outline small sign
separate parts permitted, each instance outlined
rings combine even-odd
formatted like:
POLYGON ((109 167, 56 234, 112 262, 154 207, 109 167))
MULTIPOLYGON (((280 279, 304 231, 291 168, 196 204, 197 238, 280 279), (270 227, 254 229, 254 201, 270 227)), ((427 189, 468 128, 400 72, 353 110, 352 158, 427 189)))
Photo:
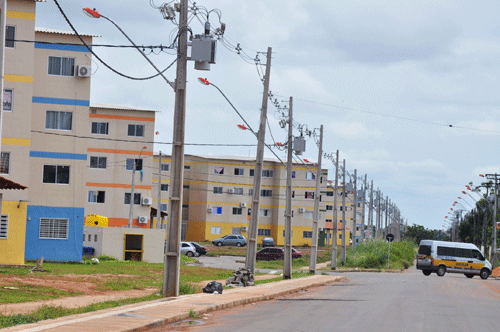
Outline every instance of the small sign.
POLYGON ((388 235, 387 233, 386 240, 389 242, 393 242, 394 238, 394 235, 389 233, 388 235))

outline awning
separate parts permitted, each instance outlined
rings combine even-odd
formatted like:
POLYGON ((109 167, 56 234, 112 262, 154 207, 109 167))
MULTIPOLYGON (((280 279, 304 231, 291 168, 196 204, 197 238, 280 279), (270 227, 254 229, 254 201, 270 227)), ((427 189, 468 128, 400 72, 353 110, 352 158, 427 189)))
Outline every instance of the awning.
POLYGON ((21 185, 13 181, 7 179, 3 177, 0 177, 0 190, 12 189, 23 190, 28 188, 28 187, 21 185))

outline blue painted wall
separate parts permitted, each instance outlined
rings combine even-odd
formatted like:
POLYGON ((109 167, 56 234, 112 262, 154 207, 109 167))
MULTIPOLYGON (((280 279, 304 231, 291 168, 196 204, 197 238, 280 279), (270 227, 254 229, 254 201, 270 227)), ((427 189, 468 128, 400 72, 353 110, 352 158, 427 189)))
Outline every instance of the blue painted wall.
POLYGON ((26 237, 25 260, 34 260, 43 256, 44 260, 59 261, 82 261, 84 213, 84 208, 62 207, 32 206, 28 206, 27 214, 26 237), (69 219, 68 224, 68 239, 39 239, 40 218, 58 218, 69 219))

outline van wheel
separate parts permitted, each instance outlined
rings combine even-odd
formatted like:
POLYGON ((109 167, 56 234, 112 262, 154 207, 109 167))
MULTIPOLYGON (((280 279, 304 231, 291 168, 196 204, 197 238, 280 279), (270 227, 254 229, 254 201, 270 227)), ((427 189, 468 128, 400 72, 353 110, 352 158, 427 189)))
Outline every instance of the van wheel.
POLYGON ((481 279, 485 279, 484 280, 488 278, 489 276, 489 271, 486 269, 482 269, 480 273, 480 275, 481 279))
POLYGON ((431 270, 422 270, 422 271, 425 276, 429 276, 432 272, 431 270))
POLYGON ((466 274, 464 275, 468 278, 472 278, 475 276, 472 274, 466 274))
POLYGON ((437 275, 441 277, 445 275, 446 271, 446 267, 442 265, 438 267, 437 272, 436 270, 437 275))

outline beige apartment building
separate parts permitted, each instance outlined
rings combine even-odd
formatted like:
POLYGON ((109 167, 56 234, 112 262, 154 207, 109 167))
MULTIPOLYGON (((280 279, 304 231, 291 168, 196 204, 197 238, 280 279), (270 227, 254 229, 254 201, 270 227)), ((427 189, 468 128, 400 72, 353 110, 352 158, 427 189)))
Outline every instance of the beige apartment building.
MULTIPOLYGON (((248 226, 252 204, 255 158, 245 157, 226 157, 186 155, 184 166, 183 217, 182 238, 193 241, 210 241, 227 234, 241 234, 247 236, 248 226)), ((286 166, 273 159, 265 159, 263 168, 259 214, 258 243, 265 237, 273 237, 277 245, 284 245, 284 238, 286 195, 286 166)), ((311 245, 315 187, 315 170, 312 164, 305 165, 296 163, 293 167, 292 180, 292 241, 293 245, 311 245)), ((326 195, 328 190, 327 169, 322 171, 324 177, 321 182, 320 213, 319 223, 320 239, 325 237, 329 232, 327 222, 332 224, 333 210, 326 210, 330 197, 326 195)), ((168 205, 169 193, 171 156, 163 156, 161 163, 161 209, 165 211, 168 205)), ((158 177, 153 177, 153 198, 154 206, 158 205, 158 177)), ((155 154, 153 164, 159 169, 159 156, 155 154)))

